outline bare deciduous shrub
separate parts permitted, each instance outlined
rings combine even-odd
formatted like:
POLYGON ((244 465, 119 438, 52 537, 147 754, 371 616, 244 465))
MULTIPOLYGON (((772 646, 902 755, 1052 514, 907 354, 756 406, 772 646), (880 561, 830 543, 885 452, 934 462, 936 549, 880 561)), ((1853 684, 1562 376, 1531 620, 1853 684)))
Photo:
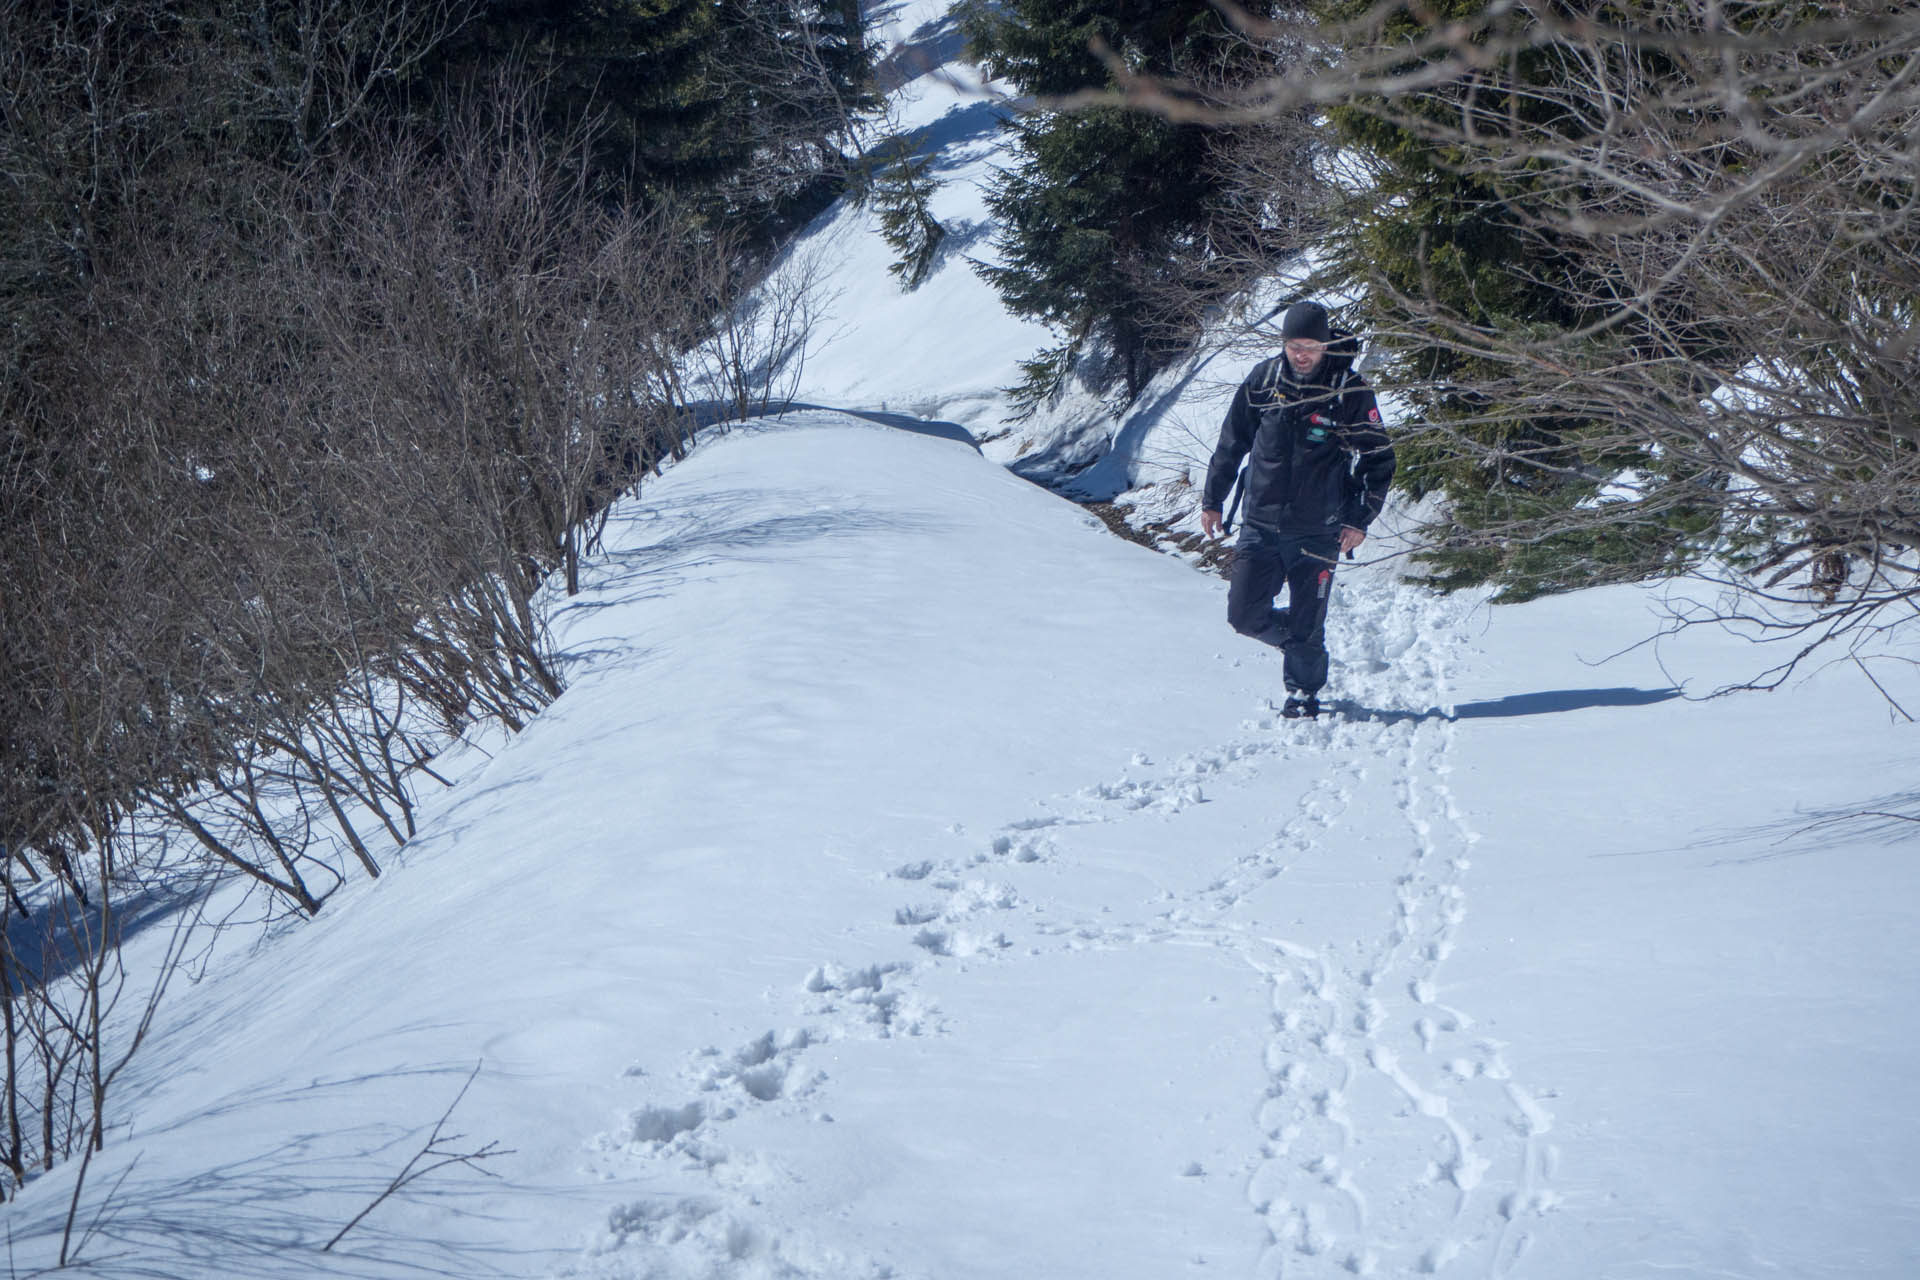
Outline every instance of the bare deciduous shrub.
POLYGON ((564 688, 546 623, 548 577, 577 591, 582 554, 608 501, 687 446, 685 347, 707 329, 714 294, 681 288, 703 265, 666 216, 603 206, 533 133, 533 91, 502 82, 475 94, 454 126, 430 144, 398 131, 292 172, 229 164, 222 206, 179 205, 145 231, 124 229, 94 246, 74 305, 6 370, 4 594, 0 594, 0 844, 6 888, 0 986, 8 1068, 0 1158, 13 1180, 104 1140, 108 1085, 151 1014, 115 1014, 125 902, 144 893, 164 847, 168 869, 246 876, 289 908, 312 914, 355 868, 370 876, 414 832, 416 796, 450 738, 490 722, 516 731, 564 688))
POLYGON ((719 403, 728 418, 738 420, 785 410, 800 383, 814 341, 819 338, 818 319, 830 300, 822 257, 803 248, 753 283, 753 257, 723 234, 710 244, 698 295, 723 300, 689 360, 698 387, 719 403))

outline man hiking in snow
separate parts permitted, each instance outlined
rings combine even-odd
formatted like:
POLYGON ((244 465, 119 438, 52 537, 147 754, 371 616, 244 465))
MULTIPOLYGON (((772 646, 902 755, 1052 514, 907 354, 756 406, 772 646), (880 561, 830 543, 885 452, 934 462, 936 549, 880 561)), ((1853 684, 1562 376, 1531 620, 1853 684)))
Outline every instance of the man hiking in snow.
POLYGON ((1353 336, 1332 330, 1325 307, 1307 300, 1289 307, 1282 321, 1283 354, 1258 364, 1235 393, 1210 463, 1202 499, 1201 524, 1209 539, 1222 536, 1222 510, 1243 459, 1252 454, 1244 478, 1244 522, 1233 560, 1227 618, 1236 631, 1282 649, 1283 677, 1289 694, 1282 713, 1289 718, 1316 717, 1328 670, 1325 625, 1334 568, 1340 555, 1357 549, 1383 505, 1396 462, 1374 395, 1352 366, 1358 347, 1353 336), (1273 604, 1284 584, 1289 607, 1276 610, 1273 604))

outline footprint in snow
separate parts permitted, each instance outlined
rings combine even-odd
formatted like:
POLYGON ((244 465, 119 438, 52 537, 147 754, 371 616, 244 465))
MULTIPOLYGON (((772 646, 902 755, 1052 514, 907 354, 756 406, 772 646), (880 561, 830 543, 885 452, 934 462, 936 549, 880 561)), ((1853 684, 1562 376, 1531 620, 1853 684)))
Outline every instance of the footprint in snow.
POLYGON ((943 1026, 936 1006, 906 983, 912 967, 904 962, 891 962, 850 969, 831 963, 814 967, 802 984, 807 997, 806 1012, 825 1021, 833 1033, 888 1038, 898 1035, 916 1036, 939 1031, 943 1026))

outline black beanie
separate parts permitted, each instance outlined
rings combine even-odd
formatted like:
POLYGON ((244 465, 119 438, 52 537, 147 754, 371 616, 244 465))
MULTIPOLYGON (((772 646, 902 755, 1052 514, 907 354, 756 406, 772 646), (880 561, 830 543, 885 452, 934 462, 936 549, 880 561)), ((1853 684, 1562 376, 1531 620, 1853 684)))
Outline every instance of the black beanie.
POLYGON ((1297 339, 1309 339, 1321 342, 1330 342, 1332 336, 1326 309, 1319 302, 1303 301, 1291 306, 1284 315, 1281 330, 1282 341, 1297 339))

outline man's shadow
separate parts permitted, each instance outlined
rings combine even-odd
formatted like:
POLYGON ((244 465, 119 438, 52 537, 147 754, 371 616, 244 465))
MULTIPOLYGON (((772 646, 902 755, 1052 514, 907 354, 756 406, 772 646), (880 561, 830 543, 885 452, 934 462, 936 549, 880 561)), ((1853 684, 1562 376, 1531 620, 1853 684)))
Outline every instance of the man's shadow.
POLYGON ((1331 699, 1325 706, 1349 719, 1384 724, 1438 720, 1452 722, 1488 718, 1506 718, 1560 713, 1602 707, 1624 707, 1650 705, 1683 696, 1680 689, 1607 688, 1603 689, 1565 690, 1510 695, 1497 699, 1457 704, 1451 713, 1435 706, 1422 711, 1374 708, 1350 699, 1331 699))

